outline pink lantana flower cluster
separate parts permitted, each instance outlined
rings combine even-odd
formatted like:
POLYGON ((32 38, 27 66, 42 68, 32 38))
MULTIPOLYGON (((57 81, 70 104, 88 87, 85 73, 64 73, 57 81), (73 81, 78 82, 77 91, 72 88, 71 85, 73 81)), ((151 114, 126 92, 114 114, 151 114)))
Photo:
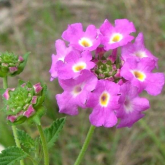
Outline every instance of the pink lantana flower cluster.
POLYGON ((59 112, 71 115, 78 115, 78 108, 91 108, 92 111, 89 117, 91 124, 97 127, 103 126, 106 127, 112 127, 116 125, 118 128, 123 127, 130 127, 145 115, 142 112, 150 108, 149 102, 147 99, 139 96, 144 90, 149 94, 155 96, 161 93, 164 83, 164 74, 154 72, 154 69, 158 68, 158 59, 145 47, 143 34, 139 33, 133 42, 134 37, 130 34, 137 31, 136 30, 133 23, 126 19, 117 19, 114 26, 107 20, 105 20, 98 30, 94 25, 89 25, 84 32, 81 22, 69 25, 62 35, 63 40, 59 39, 55 42, 56 55, 52 54, 52 65, 50 69, 51 81, 56 78, 58 78, 60 86, 63 88, 64 92, 56 95, 57 103, 59 107, 59 112))

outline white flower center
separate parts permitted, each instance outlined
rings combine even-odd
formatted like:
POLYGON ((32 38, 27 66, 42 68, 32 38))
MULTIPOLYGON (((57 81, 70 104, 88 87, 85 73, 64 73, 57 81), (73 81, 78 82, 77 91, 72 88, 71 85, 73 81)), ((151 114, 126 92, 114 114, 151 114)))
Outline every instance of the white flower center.
POLYGON ((93 45, 91 40, 87 38, 84 37, 79 40, 79 44, 84 47, 91 47, 93 45))
POLYGON ((140 58, 142 58, 147 57, 146 53, 143 51, 138 51, 134 53, 134 55, 140 58))
POLYGON ((58 57, 58 61, 60 61, 60 60, 64 62, 64 57, 60 57, 59 59, 58 57))
POLYGON ((75 72, 79 72, 84 69, 86 68, 86 63, 82 62, 80 62, 72 66, 72 70, 75 72))
POLYGON ((110 44, 118 42, 122 40, 123 38, 122 34, 118 33, 116 33, 112 35, 109 42, 110 44))
POLYGON ((129 99, 127 97, 124 103, 124 107, 127 114, 131 113, 132 111, 133 113, 133 107, 129 99))

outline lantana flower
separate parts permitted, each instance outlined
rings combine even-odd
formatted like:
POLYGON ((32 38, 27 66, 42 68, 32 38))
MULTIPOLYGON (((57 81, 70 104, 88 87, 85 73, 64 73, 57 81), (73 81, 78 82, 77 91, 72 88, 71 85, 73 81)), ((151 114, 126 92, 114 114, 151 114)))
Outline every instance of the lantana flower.
POLYGON ((90 95, 88 100, 87 101, 87 107, 93 108, 93 110, 89 117, 91 123, 96 126, 98 127, 102 126, 107 127, 113 127, 117 122, 117 118, 114 112, 114 111, 120 107, 119 103, 118 102, 119 97, 118 95, 120 88, 120 86, 119 85, 107 80, 99 80, 95 89, 90 95))
POLYGON ((57 62, 57 70, 58 78, 62 79, 66 79, 75 78, 80 74, 82 70, 88 70, 92 69, 95 65, 95 63, 90 60, 92 60, 92 56, 90 52, 89 51, 85 51, 80 54, 79 52, 75 51, 71 51, 66 57, 64 62, 61 61, 57 62))
POLYGON ((97 83, 97 79, 93 73, 92 73, 87 70, 83 70, 80 75, 80 76, 75 79, 61 80, 59 80, 59 82, 64 91, 62 94, 57 94, 56 98, 59 106, 59 112, 61 113, 65 113, 71 115, 77 115, 78 113, 78 107, 86 108, 85 104, 89 96, 90 92, 94 90, 97 83))
POLYGON ((51 75, 51 79, 50 79, 52 82, 55 77, 56 79, 58 75, 57 74, 57 69, 56 65, 58 61, 64 61, 64 60, 66 56, 72 49, 73 48, 69 47, 67 48, 65 45, 64 41, 59 39, 59 41, 58 39, 55 43, 55 46, 57 54, 56 55, 52 54, 52 63, 51 67, 49 71, 51 75))
POLYGON ((156 67, 157 65, 158 58, 157 58, 153 55, 152 54, 145 46, 144 42, 144 38, 143 33, 139 33, 137 37, 136 38, 134 43, 130 43, 125 46, 122 47, 122 49, 121 56, 124 61, 125 61, 129 58, 136 58, 137 61, 139 61, 143 58, 148 57, 154 60, 155 62, 156 67))
POLYGON ((76 23, 68 26, 67 30, 64 31, 62 35, 62 38, 70 43, 69 44, 69 45, 78 50, 81 51, 87 50, 92 51, 96 49, 100 43, 100 39, 98 38, 97 31, 96 27, 93 25, 89 25, 84 33, 83 28, 83 27, 81 23, 76 23))
POLYGON ((143 58, 138 62, 134 59, 129 59, 126 61, 121 69, 121 76, 127 80, 134 86, 135 86, 139 89, 140 93, 142 90, 146 90, 150 95, 157 95, 161 93, 164 83, 164 74, 162 73, 152 73, 152 72, 155 67, 155 61, 150 59, 151 58, 143 58))
POLYGON ((19 81, 19 86, 16 88, 7 88, 5 92, 3 94, 5 105, 5 106, 4 110, 7 116, 7 119, 10 123, 15 124, 20 124, 27 120, 30 122, 35 121, 33 122, 38 122, 40 117, 45 113, 45 109, 43 105, 44 99, 45 98, 46 86, 39 83, 32 85, 30 82, 26 83, 22 81, 19 81))
POLYGON ((136 122, 144 116, 144 114, 142 114, 143 111, 149 109, 150 105, 149 106, 149 101, 145 98, 140 98, 139 95, 140 94, 137 87, 132 86, 129 82, 122 84, 120 90, 121 95, 120 97, 120 101, 119 101, 121 105, 119 109, 117 109, 116 114, 117 112, 117 117, 121 119, 120 122, 117 127, 119 128, 124 127, 130 127, 136 122))
POLYGON ((150 108, 149 102, 146 98, 138 97, 144 90, 148 92, 148 94, 156 96, 156 95, 160 94, 164 85, 164 74, 155 72, 154 69, 159 67, 157 63, 158 59, 145 47, 143 34, 141 33, 137 36, 134 43, 130 42, 135 38, 130 34, 136 31, 133 23, 126 19, 121 19, 115 20, 115 27, 106 19, 99 29, 96 29, 94 25, 89 25, 84 33, 81 22, 69 25, 67 29, 63 32, 62 37, 65 40, 69 42, 69 46, 73 48, 70 52, 66 51, 60 55, 65 54, 64 60, 59 60, 54 63, 52 63, 51 70, 56 72, 56 77, 58 78, 60 86, 63 88, 64 92, 56 95, 57 103, 59 107, 59 112, 71 115, 77 115, 79 108, 85 109, 89 108, 93 110, 89 116, 90 123, 97 127, 103 126, 106 127, 112 127, 116 125, 118 128, 125 127, 130 127, 145 115, 142 112, 150 108), (121 48, 121 54, 117 51, 121 48))
POLYGON ((100 31, 102 35, 101 38, 101 42, 104 46, 105 50, 114 49, 121 46, 126 45, 126 44, 134 39, 134 37, 129 34, 136 31, 136 30, 133 23, 126 19, 119 19, 115 20, 115 27, 106 19, 102 25, 101 24, 100 31))

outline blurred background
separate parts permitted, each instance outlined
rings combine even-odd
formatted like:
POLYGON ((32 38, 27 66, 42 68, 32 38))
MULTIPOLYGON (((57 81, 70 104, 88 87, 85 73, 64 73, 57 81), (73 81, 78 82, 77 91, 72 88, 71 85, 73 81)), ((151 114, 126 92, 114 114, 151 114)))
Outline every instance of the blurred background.
MULTIPOLYGON (((26 81, 31 81, 35 83, 42 81, 46 83, 48 87, 48 91, 47 98, 45 102, 48 110, 46 116, 42 117, 42 122, 45 128, 54 120, 59 117, 64 117, 64 114, 58 114, 58 108, 56 104, 55 95, 63 91, 59 86, 57 80, 50 82, 49 70, 51 65, 51 54, 55 52, 54 44, 55 40, 61 38, 62 32, 66 29, 68 24, 79 22, 83 23, 84 27, 90 24, 95 24, 99 28, 106 18, 112 22, 116 19, 122 18, 126 18, 133 22, 137 30, 136 36, 140 32, 144 33, 146 46, 153 54, 159 58, 159 72, 165 72, 165 0, 158 0, 154 1, 148 0, 12 0, 0 0, 0 52, 8 51, 12 51, 17 54, 21 55, 28 51, 31 51, 27 65, 23 73, 18 76, 13 78, 9 78, 9 86, 14 88, 17 84, 17 79, 20 78, 26 81)), ((82 163, 84 165, 165 165, 165 91, 160 95, 155 97, 149 96, 144 92, 143 96, 149 99, 151 104, 151 108, 145 112, 145 118, 138 122, 130 129, 126 128, 119 129, 113 128, 108 129, 104 128, 100 128, 96 129, 95 133, 88 149, 82 163)), ((90 124, 88 118, 90 111, 85 111, 81 110, 79 115, 72 117, 68 116, 63 130, 58 141, 54 147, 50 152, 51 165, 72 165, 76 159, 87 133, 90 124)), ((6 147, 14 144, 10 126, 6 124, 4 113, 0 112, 0 144, 6 147)), ((19 127, 32 134, 33 138, 39 134, 34 126, 27 126, 24 124, 19 127)), ((0 107, 3 106, 2 100, 0 100, 0 107)), ((2 80, 0 80, 0 88, 2 88, 2 80)), ((27 160, 26 165, 32 165, 27 160)))

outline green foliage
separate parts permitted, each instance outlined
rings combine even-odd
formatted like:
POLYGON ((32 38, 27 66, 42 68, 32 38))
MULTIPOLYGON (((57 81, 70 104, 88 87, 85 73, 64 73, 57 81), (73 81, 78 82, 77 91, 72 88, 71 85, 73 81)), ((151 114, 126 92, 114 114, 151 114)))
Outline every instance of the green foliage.
POLYGON ((21 144, 22 145, 26 148, 31 151, 32 150, 34 149, 35 145, 35 141, 25 132, 21 130, 17 129, 17 132, 18 138, 21 144))
POLYGON ((17 161, 21 160, 27 157, 29 155, 26 153, 21 149, 17 147, 13 146, 13 147, 6 148, 5 151, 4 149, 0 155, 0 165, 12 165, 17 161))
POLYGON ((53 123, 50 127, 45 129, 44 132, 45 136, 48 146, 48 148, 51 148, 54 144, 58 138, 58 136, 62 129, 64 125, 66 118, 61 118, 59 119, 58 119, 55 121, 53 123))

